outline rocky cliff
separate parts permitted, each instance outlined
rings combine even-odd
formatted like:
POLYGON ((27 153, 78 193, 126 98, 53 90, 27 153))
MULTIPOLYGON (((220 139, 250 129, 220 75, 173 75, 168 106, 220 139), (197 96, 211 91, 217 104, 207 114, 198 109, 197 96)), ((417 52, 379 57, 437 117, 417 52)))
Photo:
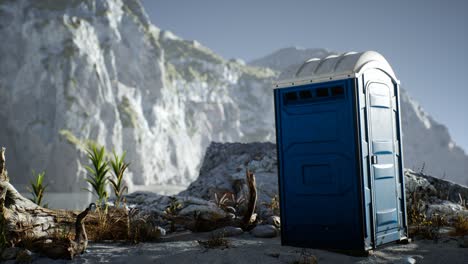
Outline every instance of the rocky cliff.
POLYGON ((97 142, 109 150, 128 151, 127 157, 131 162, 131 183, 148 185, 163 183, 188 184, 198 173, 198 167, 205 148, 211 140, 225 141, 274 140, 271 100, 264 95, 270 93, 269 83, 276 73, 272 70, 247 66, 241 62, 225 60, 197 42, 183 40, 152 25, 139 2, 131 0, 118 1, 41 1, 0 1, 0 34, 4 40, 0 46, 0 117, 3 125, 0 131, 0 142, 7 147, 11 158, 10 174, 13 181, 23 184, 29 178, 31 169, 45 170, 51 187, 64 191, 80 189, 85 172, 83 166, 86 162, 83 150, 88 142, 97 142), (261 108, 265 118, 259 118, 258 113, 261 108))
MULTIPOLYGON (((151 24, 140 2, 136 0, 99 1, 91 0, 52 1, 19 0, 15 1, 0 1, 0 34, 3 40, 0 49, 0 118, 2 125, 0 132, 0 144, 7 147, 11 162, 9 170, 11 180, 16 184, 27 183, 31 170, 46 170, 49 188, 61 191, 80 190, 84 185, 86 159, 84 149, 89 142, 97 142, 109 150, 126 151, 130 165, 128 183, 137 185, 172 184, 187 185, 196 178, 206 148, 211 141, 230 142, 275 141, 271 84, 284 68, 260 67, 265 61, 260 60, 254 66, 247 65, 240 60, 225 60, 198 42, 184 40, 151 24)), ((436 160, 439 154, 454 162, 449 166, 455 170, 466 170, 466 156, 451 154, 447 151, 450 140, 445 138, 435 144, 407 135, 407 153, 424 153, 417 161, 426 161, 426 170, 445 168, 447 178, 451 179, 455 173, 443 162, 436 160), (430 148, 420 148, 421 145, 435 145, 430 148), (426 155, 435 155, 426 160, 426 155)), ((413 135, 427 133, 419 119, 415 119, 413 135)), ((314 50, 312 54, 326 54, 326 50, 314 50)), ((414 115, 418 115, 411 107, 407 107, 414 115)), ((423 163, 408 163, 418 166, 423 163)), ((440 139, 434 133, 434 140, 440 139)))

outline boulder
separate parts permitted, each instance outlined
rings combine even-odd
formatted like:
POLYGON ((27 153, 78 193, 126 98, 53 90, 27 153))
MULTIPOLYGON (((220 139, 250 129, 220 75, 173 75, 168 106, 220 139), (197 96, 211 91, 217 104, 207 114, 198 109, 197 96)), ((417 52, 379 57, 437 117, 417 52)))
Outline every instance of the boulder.
POLYGON ((277 236, 278 235, 278 231, 275 226, 271 225, 259 225, 252 229, 250 233, 254 236, 260 238, 272 238, 277 236))

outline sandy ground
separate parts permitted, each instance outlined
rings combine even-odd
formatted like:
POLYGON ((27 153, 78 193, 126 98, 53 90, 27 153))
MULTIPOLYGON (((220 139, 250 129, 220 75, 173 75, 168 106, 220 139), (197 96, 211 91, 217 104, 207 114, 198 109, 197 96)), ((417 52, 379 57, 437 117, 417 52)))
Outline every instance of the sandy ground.
POLYGON ((369 257, 358 257, 322 250, 310 249, 304 250, 300 248, 281 246, 280 238, 266 239, 254 238, 246 233, 237 237, 227 238, 232 246, 226 249, 206 249, 200 246, 197 240, 205 240, 209 238, 209 234, 187 234, 172 238, 165 238, 166 241, 159 243, 142 243, 137 245, 113 243, 91 243, 86 253, 72 261, 54 261, 44 258, 35 259, 34 263, 95 263, 99 262, 116 263, 248 263, 293 263, 306 254, 315 256, 319 263, 410 263, 407 258, 412 258, 418 263, 468 263, 468 249, 459 247, 456 239, 445 239, 437 243, 425 240, 413 242, 407 245, 390 244, 374 252, 369 257))

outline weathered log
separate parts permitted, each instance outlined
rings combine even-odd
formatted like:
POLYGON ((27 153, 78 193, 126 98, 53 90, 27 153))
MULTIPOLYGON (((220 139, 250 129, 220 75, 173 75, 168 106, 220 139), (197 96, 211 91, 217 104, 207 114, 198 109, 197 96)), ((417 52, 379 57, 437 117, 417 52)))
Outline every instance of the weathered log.
MULTIPOLYGON (((76 211, 62 210, 55 210, 41 207, 21 195, 9 182, 7 177, 4 177, 6 172, 4 153, 4 148, 0 156, 0 199, 0 220, 2 233, 9 245, 21 245, 25 247, 31 246, 38 241, 47 241, 58 236, 67 237, 74 237, 74 232, 73 227, 75 226, 77 217, 80 212, 76 211)), ((99 212, 89 212, 84 222, 90 240, 123 240, 128 238, 129 221, 127 210, 118 208, 110 207, 107 213, 99 212)))
POLYGON ((91 210, 95 207, 95 203, 91 203, 90 206, 78 215, 75 224, 75 236, 74 240, 67 236, 60 236, 60 235, 44 240, 39 239, 32 242, 30 248, 50 258, 55 259, 73 259, 76 255, 83 254, 86 249, 88 244, 88 240, 84 223, 84 220, 91 210))

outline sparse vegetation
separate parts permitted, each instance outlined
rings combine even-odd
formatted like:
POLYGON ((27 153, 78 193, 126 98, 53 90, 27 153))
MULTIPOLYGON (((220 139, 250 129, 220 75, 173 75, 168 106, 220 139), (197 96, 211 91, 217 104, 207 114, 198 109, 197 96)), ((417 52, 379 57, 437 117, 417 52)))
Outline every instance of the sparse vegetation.
POLYGON ((453 235, 460 236, 464 236, 468 235, 468 218, 461 215, 458 215, 453 224, 454 228, 455 226, 455 231, 453 235))
POLYGON ((230 200, 228 196, 231 193, 225 193, 221 196, 217 196, 219 195, 216 193, 214 195, 214 200, 213 202, 220 208, 224 210, 226 210, 229 205, 230 200))
POLYGON ((43 205, 42 203, 44 196, 45 191, 47 186, 43 184, 44 179, 45 175, 45 171, 40 172, 42 173, 36 173, 33 169, 32 174, 34 179, 30 181, 30 187, 28 188, 32 196, 31 201, 32 201, 38 205, 41 206, 47 207, 47 205, 43 205))
POLYGON ((214 249, 216 248, 221 249, 225 249, 230 247, 231 246, 229 240, 228 240, 224 237, 225 236, 221 234, 219 235, 212 235, 211 238, 205 241, 199 240, 197 241, 199 244, 200 245, 206 249, 214 249))
POLYGON ((170 197, 170 201, 169 205, 165 210, 164 212, 167 217, 169 218, 170 226, 170 230, 171 232, 175 232, 175 222, 170 218, 177 216, 182 207, 182 203, 179 201, 178 201, 176 197, 170 197))
POLYGON ((92 164, 92 167, 86 165, 86 168, 91 175, 85 179, 91 186, 93 190, 85 189, 94 194, 98 196, 98 208, 103 204, 101 203, 106 203, 108 198, 108 193, 106 189, 108 179, 107 174, 109 170, 108 163, 105 159, 105 152, 104 147, 98 148, 96 144, 91 144, 87 151, 88 157, 92 164))
POLYGON ((137 118, 138 114, 137 113, 134 109, 128 97, 124 96, 123 96, 121 101, 118 106, 118 109, 122 126, 125 128, 134 128, 138 126, 138 122, 137 118))
POLYGON ((279 215, 280 213, 280 208, 279 197, 278 195, 274 195, 269 203, 263 203, 263 205, 264 205, 272 211, 274 215, 279 215))
POLYGON ((292 262, 294 264, 317 264, 318 262, 317 258, 305 249, 302 249, 301 253, 298 259, 292 262))
POLYGON ((237 214, 239 213, 241 207, 245 202, 246 201, 244 196, 240 194, 237 198, 234 193, 229 192, 225 192, 225 193, 218 195, 216 192, 214 195, 214 200, 212 200, 219 208, 225 211, 237 214))
POLYGON ((145 242, 156 241, 161 237, 161 230, 154 224, 154 220, 148 215, 143 215, 136 209, 132 209, 129 213, 130 226, 129 229, 129 241, 136 244, 141 242, 145 242))
POLYGON ((129 191, 123 180, 124 178, 124 173, 130 164, 125 162, 126 152, 124 152, 120 157, 113 151, 113 160, 111 160, 111 165, 113 172, 113 178, 109 179, 109 181, 113 190, 114 194, 116 198, 115 202, 115 206, 118 207, 122 202, 125 203, 125 199, 124 194, 129 191))

